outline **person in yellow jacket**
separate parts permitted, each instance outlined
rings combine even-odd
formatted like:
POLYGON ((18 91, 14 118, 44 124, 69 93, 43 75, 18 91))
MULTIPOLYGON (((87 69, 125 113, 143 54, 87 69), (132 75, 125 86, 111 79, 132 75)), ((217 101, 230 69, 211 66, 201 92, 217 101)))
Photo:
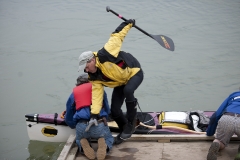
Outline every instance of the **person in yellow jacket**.
POLYGON ((118 125, 121 132, 118 135, 115 140, 115 144, 119 144, 130 137, 135 130, 136 123, 137 105, 137 100, 134 96, 134 92, 139 86, 142 82, 144 76, 139 61, 133 56, 129 53, 120 50, 124 39, 128 32, 135 25, 135 20, 131 19, 121 23, 111 35, 107 43, 100 50, 96 52, 88 51, 81 53, 79 57, 79 71, 83 71, 89 74, 89 80, 92 84, 92 96, 91 115, 91 119, 89 122, 89 126, 86 130, 93 124, 97 124, 96 122, 99 116, 99 113, 102 107, 103 96, 104 92, 104 86, 114 88, 112 93, 111 106, 111 113, 112 117, 118 125), (123 104, 124 100, 125 100, 127 112, 126 116, 123 115, 121 108, 123 104))

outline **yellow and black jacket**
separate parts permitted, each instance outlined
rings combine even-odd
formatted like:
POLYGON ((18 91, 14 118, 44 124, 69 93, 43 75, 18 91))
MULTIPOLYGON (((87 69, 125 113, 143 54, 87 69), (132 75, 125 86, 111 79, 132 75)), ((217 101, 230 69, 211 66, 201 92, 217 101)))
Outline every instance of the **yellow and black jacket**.
POLYGON ((91 114, 99 114, 102 107, 103 98, 104 90, 104 86, 112 88, 119 86, 125 85, 131 77, 135 75, 141 68, 140 64, 137 59, 130 54, 120 50, 124 39, 130 29, 131 29, 132 25, 129 20, 120 24, 117 28, 111 35, 109 40, 104 46, 104 47, 97 52, 93 52, 95 56, 96 60, 96 64, 97 70, 95 73, 89 73, 89 79, 92 84, 92 97, 91 114))

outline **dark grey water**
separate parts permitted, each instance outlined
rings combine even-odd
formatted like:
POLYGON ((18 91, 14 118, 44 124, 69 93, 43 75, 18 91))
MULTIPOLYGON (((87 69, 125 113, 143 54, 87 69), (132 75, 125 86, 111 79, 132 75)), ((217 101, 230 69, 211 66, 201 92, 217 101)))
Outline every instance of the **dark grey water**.
MULTIPOLYGON (((30 113, 61 113, 65 108, 65 104, 78 75, 78 57, 81 52, 88 50, 96 51, 102 47, 108 39, 110 34, 122 21, 113 14, 106 12, 106 6, 121 14, 127 19, 132 18, 136 19, 136 24, 148 33, 156 35, 161 34, 172 38, 176 46, 176 50, 171 52, 163 48, 155 41, 133 28, 126 37, 122 49, 131 53, 139 59, 145 74, 145 79, 135 94, 143 111, 182 110, 215 110, 230 93, 237 90, 240 86, 240 44, 240 1, 236 0, 229 1, 225 0, 175 1, 120 1, 81 1, 77 0, 71 1, 43 0, 39 1, 23 0, 0 0, 0 7, 0 127, 0 159, 10 160, 29 159, 56 159, 61 150, 63 143, 48 143, 29 141, 26 128, 24 115, 30 113)), ((110 100, 112 89, 106 88, 110 100)))

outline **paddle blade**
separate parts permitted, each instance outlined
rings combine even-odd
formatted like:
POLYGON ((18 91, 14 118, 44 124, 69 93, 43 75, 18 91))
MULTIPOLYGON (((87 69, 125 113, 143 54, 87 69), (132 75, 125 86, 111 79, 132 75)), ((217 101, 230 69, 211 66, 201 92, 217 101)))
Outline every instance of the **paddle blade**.
POLYGON ((175 48, 174 43, 172 39, 166 36, 162 35, 151 35, 151 37, 155 40, 163 47, 171 51, 174 51, 175 48))

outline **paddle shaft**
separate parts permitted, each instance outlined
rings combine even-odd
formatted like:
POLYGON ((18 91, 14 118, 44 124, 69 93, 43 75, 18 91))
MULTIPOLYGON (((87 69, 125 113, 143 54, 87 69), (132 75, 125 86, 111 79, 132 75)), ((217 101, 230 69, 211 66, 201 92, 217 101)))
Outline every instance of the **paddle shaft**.
MULTIPOLYGON (((114 11, 109 8, 111 7, 107 7, 107 11, 109 12, 110 11, 111 12, 121 19, 125 21, 127 21, 127 19, 122 16, 114 11)), ((136 25, 134 25, 134 27, 143 33, 150 37, 154 39, 151 35, 142 29, 140 28, 136 25)))

